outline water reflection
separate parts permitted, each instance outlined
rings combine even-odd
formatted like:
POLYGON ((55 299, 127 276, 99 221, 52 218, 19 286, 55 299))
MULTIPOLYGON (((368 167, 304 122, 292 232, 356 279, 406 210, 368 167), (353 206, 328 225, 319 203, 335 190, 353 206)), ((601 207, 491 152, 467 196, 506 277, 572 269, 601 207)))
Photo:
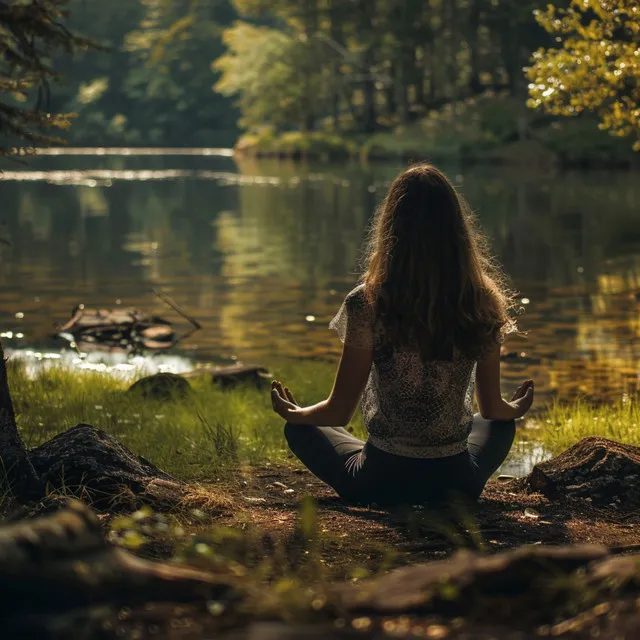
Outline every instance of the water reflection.
MULTIPOLYGON (((74 304, 111 307, 118 303, 169 317, 181 326, 149 292, 154 286, 168 293, 189 313, 201 321, 204 329, 181 347, 183 356, 211 359, 237 358, 267 361, 274 356, 336 358, 340 346, 325 326, 355 281, 360 248, 369 219, 400 166, 380 165, 303 166, 286 163, 235 161, 222 155, 148 156, 33 157, 26 168, 7 165, 2 184, 3 214, 0 245, 0 330, 12 332, 11 346, 51 346, 52 322, 66 320, 74 304)), ((586 394, 597 400, 637 391, 640 356, 640 226, 638 220, 640 185, 632 174, 565 174, 558 176, 494 168, 460 169, 450 166, 449 172, 477 211, 498 255, 527 303, 520 323, 524 334, 510 337, 504 350, 507 385, 514 387, 524 377, 534 377, 543 396, 586 394)))
POLYGON ((143 375, 150 375, 163 372, 180 373, 185 373, 193 370, 193 362, 184 356, 163 354, 152 357, 137 356, 127 356, 121 353, 102 353, 92 352, 80 355, 72 351, 37 351, 25 348, 7 348, 5 352, 6 357, 23 365, 28 376, 33 376, 40 371, 52 368, 70 368, 88 371, 106 372, 126 380, 132 380, 143 375))

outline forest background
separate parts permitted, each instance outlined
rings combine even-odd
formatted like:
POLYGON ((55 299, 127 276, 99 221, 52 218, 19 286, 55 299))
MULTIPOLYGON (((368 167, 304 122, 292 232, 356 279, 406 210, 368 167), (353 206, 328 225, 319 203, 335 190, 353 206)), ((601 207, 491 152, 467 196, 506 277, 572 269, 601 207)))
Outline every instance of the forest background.
MULTIPOLYGON (((50 111, 77 113, 65 137, 73 146, 213 146, 272 152, 326 151, 334 155, 405 156, 415 155, 489 157, 517 142, 535 140, 536 156, 541 148, 568 164, 628 164, 634 155, 628 140, 598 129, 598 116, 581 107, 579 97, 573 119, 533 108, 531 80, 525 72, 537 50, 562 46, 554 24, 544 0, 114 0, 108 3, 69 0, 69 28, 104 45, 110 51, 91 50, 54 61, 61 80, 52 90, 50 111)), ((572 3, 557 0, 560 11, 572 3)))

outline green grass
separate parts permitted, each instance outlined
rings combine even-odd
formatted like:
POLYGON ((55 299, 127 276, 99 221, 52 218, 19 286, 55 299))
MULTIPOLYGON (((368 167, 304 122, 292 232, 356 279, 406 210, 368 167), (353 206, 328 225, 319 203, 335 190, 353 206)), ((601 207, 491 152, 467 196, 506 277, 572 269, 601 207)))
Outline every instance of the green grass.
MULTIPOLYGON (((149 400, 125 392, 130 384, 107 374, 75 371, 55 368, 43 372, 31 380, 19 364, 9 362, 9 379, 19 427, 28 447, 37 446, 57 434, 79 423, 90 424, 116 437, 136 453, 143 456, 167 472, 182 479, 211 480, 240 463, 261 464, 286 461, 288 454, 283 435, 283 421, 272 410, 268 389, 260 391, 248 386, 225 392, 204 377, 190 380, 194 391, 186 401, 176 398, 166 401, 149 400)), ((332 386, 336 366, 329 362, 290 361, 274 367, 274 374, 294 391, 299 402, 306 404, 318 402, 326 397, 332 386)), ((362 422, 359 416, 353 426, 362 434, 362 422)))
POLYGON ((540 428, 536 433, 536 437, 548 451, 555 455, 566 449, 584 437, 593 436, 600 436, 631 445, 640 446, 640 405, 637 398, 625 398, 615 403, 603 405, 594 405, 585 400, 581 400, 570 403, 555 403, 545 408, 540 415, 538 421, 540 428))
MULTIPOLYGON (((167 472, 185 480, 213 480, 243 464, 261 465, 286 462, 291 459, 284 440, 282 419, 272 412, 268 389, 260 391, 250 385, 224 392, 205 377, 192 379, 193 392, 186 401, 176 397, 168 401, 150 400, 125 392, 130 384, 107 374, 55 368, 42 372, 34 379, 29 378, 20 364, 9 362, 9 378, 20 429, 28 447, 37 446, 57 434, 79 423, 86 423, 102 429, 116 437, 136 453, 143 456, 167 472)), ((627 399, 614 404, 593 406, 586 401, 553 404, 540 410, 529 422, 530 427, 521 431, 520 438, 540 443, 547 452, 556 455, 586 436, 596 435, 640 446, 640 404, 627 399)), ((274 366, 274 375, 290 387, 301 404, 312 404, 325 398, 331 389, 335 372, 335 363, 304 360, 286 360, 274 366)), ((358 436, 364 437, 362 418, 358 412, 351 425, 358 436)), ((518 455, 516 446, 512 455, 518 455)))

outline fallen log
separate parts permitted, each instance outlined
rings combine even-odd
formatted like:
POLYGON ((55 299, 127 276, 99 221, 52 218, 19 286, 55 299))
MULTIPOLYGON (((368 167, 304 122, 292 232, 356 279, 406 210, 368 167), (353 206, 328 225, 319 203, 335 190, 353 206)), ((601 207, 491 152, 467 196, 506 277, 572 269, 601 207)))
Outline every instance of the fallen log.
POLYGON ((229 390, 243 384, 254 386, 258 389, 263 389, 268 387, 274 375, 266 368, 260 365, 237 363, 232 365, 227 365, 217 366, 212 369, 196 370, 182 375, 187 378, 196 378, 208 376, 212 383, 219 386, 222 390, 229 390))
POLYGON ((190 323, 191 328, 184 336, 177 336, 171 322, 159 316, 149 315, 137 309, 131 308, 101 309, 91 309, 80 303, 73 310, 70 319, 62 325, 56 325, 56 336, 66 340, 80 351, 91 351, 100 350, 112 352, 134 353, 142 350, 167 350, 201 329, 200 323, 184 313, 170 297, 158 290, 153 293, 190 323))
POLYGON ((357 589, 347 585, 338 589, 342 607, 356 615, 376 614, 385 615, 408 613, 448 613, 452 615, 467 615, 477 609, 479 600, 519 600, 524 610, 532 606, 531 599, 539 598, 547 602, 559 594, 549 591, 553 577, 568 576, 608 556, 607 548, 599 545, 579 545, 574 547, 558 547, 530 546, 489 556, 461 550, 449 559, 399 569, 386 576, 360 584, 357 589))
POLYGON ((257 574, 238 572, 213 573, 172 564, 143 561, 107 543, 93 513, 76 501, 59 513, 0 528, 0 618, 16 637, 26 637, 25 630, 37 632, 33 637, 78 637, 255 638, 265 640, 279 638, 383 638, 390 637, 475 638, 533 638, 541 636, 583 638, 635 638, 640 630, 637 598, 640 593, 640 556, 614 557, 603 546, 548 547, 536 546, 490 555, 460 551, 449 559, 406 567, 359 583, 326 584, 314 593, 310 584, 307 603, 290 604, 291 593, 256 582, 257 574), (79 628, 85 635, 74 635, 79 628))
POLYGON ((152 563, 135 557, 129 553, 110 544, 106 540, 97 517, 79 502, 71 502, 65 509, 43 518, 21 522, 0 528, 0 618, 4 624, 38 614, 54 612, 61 614, 76 609, 104 604, 117 605, 133 605, 156 601, 187 602, 229 598, 235 586, 227 579, 221 579, 211 574, 175 564, 152 563))
POLYGON ((573 497, 587 499, 595 504, 606 505, 616 505, 628 508, 640 508, 640 447, 620 443, 600 437, 589 437, 583 439, 556 457, 536 465, 526 479, 527 484, 531 490, 542 493, 552 499, 556 497, 573 497))

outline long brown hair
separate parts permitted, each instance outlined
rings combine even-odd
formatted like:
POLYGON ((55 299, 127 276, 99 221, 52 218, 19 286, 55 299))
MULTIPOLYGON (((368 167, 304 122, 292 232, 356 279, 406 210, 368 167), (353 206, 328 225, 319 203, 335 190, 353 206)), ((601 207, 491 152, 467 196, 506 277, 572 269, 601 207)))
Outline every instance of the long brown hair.
POLYGON ((432 164, 420 164, 410 168, 396 178, 374 218, 366 260, 366 269, 363 279, 366 298, 375 308, 376 317, 382 322, 384 339, 397 346, 417 344, 423 359, 453 359, 455 352, 476 360, 491 346, 500 342, 504 334, 516 328, 509 312, 513 307, 513 295, 505 285, 501 271, 489 258, 485 240, 477 228, 472 212, 446 176, 432 164))

